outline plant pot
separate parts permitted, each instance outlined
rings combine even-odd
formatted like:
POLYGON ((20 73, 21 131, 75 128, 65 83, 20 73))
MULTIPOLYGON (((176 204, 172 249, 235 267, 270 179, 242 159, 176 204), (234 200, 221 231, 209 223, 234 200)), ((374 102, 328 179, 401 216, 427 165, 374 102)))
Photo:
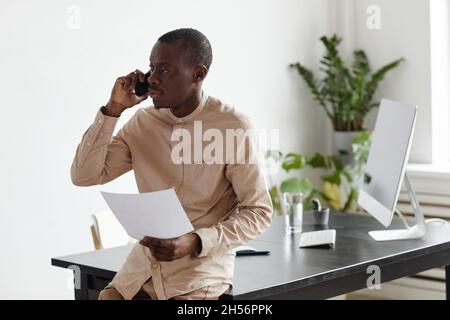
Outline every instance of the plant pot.
POLYGON ((343 156, 343 165, 347 165, 351 164, 353 160, 352 157, 352 139, 359 134, 359 131, 333 131, 333 154, 337 154, 345 152, 346 156, 343 156))

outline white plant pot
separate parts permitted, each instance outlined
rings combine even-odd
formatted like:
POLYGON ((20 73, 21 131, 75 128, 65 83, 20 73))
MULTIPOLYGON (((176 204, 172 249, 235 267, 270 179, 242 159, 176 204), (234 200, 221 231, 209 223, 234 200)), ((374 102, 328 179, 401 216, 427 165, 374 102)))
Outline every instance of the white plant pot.
POLYGON ((341 151, 345 151, 347 155, 343 158, 343 164, 346 165, 351 163, 352 161, 352 139, 359 134, 359 131, 334 131, 333 134, 333 153, 338 155, 341 151))

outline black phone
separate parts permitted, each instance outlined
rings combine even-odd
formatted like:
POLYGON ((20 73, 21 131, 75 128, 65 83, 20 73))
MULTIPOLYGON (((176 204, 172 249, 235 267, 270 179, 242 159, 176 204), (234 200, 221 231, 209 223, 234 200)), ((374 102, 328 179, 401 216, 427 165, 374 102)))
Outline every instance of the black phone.
POLYGON ((143 82, 137 82, 135 86, 135 93, 137 96, 141 96, 145 94, 149 91, 148 77, 150 76, 150 71, 149 71, 144 75, 145 81, 143 82))

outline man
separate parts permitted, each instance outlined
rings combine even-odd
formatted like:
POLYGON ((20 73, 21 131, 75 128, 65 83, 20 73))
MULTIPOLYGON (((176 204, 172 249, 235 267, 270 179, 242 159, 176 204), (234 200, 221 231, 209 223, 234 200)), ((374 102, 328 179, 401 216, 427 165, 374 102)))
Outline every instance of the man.
MULTIPOLYGON (((100 294, 99 299, 216 299, 232 286, 235 256, 232 249, 254 238, 271 224, 272 206, 260 168, 256 163, 237 163, 232 161, 210 162, 183 154, 181 163, 174 156, 173 151, 179 142, 173 139, 174 132, 186 132, 194 135, 194 123, 201 124, 203 130, 212 129, 224 134, 226 130, 252 129, 249 121, 233 108, 217 99, 204 94, 201 87, 212 61, 212 51, 208 39, 197 30, 184 28, 169 32, 159 38, 152 50, 150 58, 149 92, 140 98, 134 93, 136 81, 144 81, 144 74, 138 70, 116 80, 108 103, 98 111, 95 121, 85 133, 78 147, 71 169, 72 182, 78 186, 88 186, 107 183, 133 168, 139 192, 150 192, 173 187, 195 231, 174 239, 158 239, 147 237, 136 243, 126 261, 112 281, 100 294), (123 111, 149 98, 152 98, 154 106, 137 110, 133 117, 112 137, 115 124, 123 111)), ((192 147, 197 147, 198 140, 192 139, 192 147)))

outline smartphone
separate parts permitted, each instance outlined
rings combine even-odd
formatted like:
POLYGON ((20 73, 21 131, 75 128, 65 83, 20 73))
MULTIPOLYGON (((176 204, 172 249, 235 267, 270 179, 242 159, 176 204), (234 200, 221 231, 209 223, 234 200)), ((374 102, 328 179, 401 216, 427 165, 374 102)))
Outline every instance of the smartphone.
POLYGON ((135 86, 135 93, 137 96, 141 96, 145 94, 149 91, 148 77, 150 76, 150 71, 148 71, 144 76, 144 82, 137 82, 135 86))

